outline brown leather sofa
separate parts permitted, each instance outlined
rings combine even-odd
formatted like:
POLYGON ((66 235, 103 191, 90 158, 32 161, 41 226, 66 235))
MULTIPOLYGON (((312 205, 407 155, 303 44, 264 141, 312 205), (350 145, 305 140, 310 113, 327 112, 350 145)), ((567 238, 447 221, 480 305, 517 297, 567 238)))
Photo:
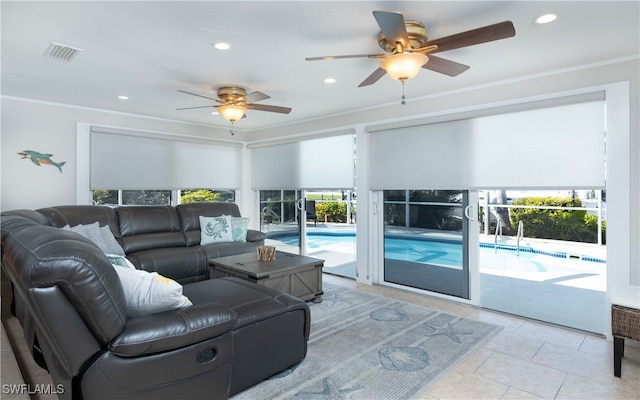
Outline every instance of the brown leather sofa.
POLYGON ((310 324, 309 308, 306 303, 292 296, 235 278, 207 279, 207 258, 252 250, 265 239, 261 232, 248 232, 246 243, 223 243, 201 246, 195 238, 199 236, 198 215, 216 210, 228 215, 239 214, 236 204, 211 203, 198 206, 112 208, 96 206, 63 206, 34 210, 16 210, 2 213, 1 222, 2 267, 12 286, 14 296, 13 311, 23 327, 25 337, 35 359, 42 359, 55 384, 63 385, 64 392, 59 394, 60 399, 211 399, 226 398, 303 360, 306 355, 310 324), (136 268, 159 272, 182 283, 183 293, 194 305, 137 317, 128 317, 124 290, 117 273, 104 253, 96 244, 76 233, 59 227, 77 224, 87 224, 96 221, 108 226, 136 268))

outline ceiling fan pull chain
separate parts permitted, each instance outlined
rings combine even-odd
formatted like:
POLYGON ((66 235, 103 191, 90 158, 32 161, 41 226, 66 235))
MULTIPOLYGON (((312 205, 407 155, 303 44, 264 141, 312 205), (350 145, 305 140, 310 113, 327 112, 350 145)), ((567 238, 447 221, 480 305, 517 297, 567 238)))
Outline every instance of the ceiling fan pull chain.
POLYGON ((230 134, 233 135, 235 134, 233 130, 234 122, 235 121, 230 121, 230 134))
POLYGON ((404 105, 406 104, 405 97, 405 79, 403 79, 401 80, 402 86, 402 95, 401 100, 402 98, 401 104, 404 105))

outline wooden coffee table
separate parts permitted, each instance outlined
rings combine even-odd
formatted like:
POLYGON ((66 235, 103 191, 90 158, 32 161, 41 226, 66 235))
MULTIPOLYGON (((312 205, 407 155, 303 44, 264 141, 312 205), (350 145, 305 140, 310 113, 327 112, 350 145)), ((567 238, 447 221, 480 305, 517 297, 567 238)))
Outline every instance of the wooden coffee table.
POLYGON ((217 278, 229 276, 242 278, 273 289, 291 294, 303 300, 311 300, 315 302, 321 302, 323 293, 322 286, 322 269, 325 260, 278 251, 274 261, 261 261, 257 259, 256 253, 249 253, 209 259, 210 273, 210 278, 217 278))

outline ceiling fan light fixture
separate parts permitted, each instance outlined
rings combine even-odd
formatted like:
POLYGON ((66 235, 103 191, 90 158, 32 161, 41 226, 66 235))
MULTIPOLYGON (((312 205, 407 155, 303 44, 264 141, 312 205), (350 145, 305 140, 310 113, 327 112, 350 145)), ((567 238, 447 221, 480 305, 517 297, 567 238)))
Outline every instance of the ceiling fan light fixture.
POLYGON ((396 80, 404 81, 409 80, 415 77, 423 66, 428 62, 429 58, 425 54, 405 52, 386 57, 380 61, 380 67, 384 69, 390 77, 396 80))
POLYGON ((230 104, 228 105, 223 105, 218 107, 219 112, 227 121, 234 122, 239 120, 243 117, 246 112, 247 108, 237 105, 230 104))

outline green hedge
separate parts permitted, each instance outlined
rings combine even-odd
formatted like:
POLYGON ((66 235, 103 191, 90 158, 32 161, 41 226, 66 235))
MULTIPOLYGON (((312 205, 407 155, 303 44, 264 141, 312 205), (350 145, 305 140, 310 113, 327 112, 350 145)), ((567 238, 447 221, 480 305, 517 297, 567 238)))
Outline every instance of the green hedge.
POLYGON ((189 190, 183 191, 180 200, 181 204, 187 203, 200 202, 207 202, 220 201, 222 196, 218 193, 214 193, 210 190, 203 189, 201 190, 189 190))
MULTIPOLYGON (((517 231, 519 221, 523 221, 525 237, 592 243, 597 243, 597 216, 587 214, 586 210, 567 210, 524 208, 510 208, 511 225, 513 232, 517 231)), ((512 205, 572 207, 582 207, 582 203, 579 199, 568 197, 563 198, 551 197, 528 197, 515 200, 512 205)), ((606 225, 603 220, 603 243, 605 243, 606 225)))
MULTIPOLYGON (((347 223, 347 202, 315 202, 315 213, 319 221, 325 221, 325 216, 327 216, 327 221, 332 222, 347 223)), ((353 207, 352 210, 353 213, 353 207)))

